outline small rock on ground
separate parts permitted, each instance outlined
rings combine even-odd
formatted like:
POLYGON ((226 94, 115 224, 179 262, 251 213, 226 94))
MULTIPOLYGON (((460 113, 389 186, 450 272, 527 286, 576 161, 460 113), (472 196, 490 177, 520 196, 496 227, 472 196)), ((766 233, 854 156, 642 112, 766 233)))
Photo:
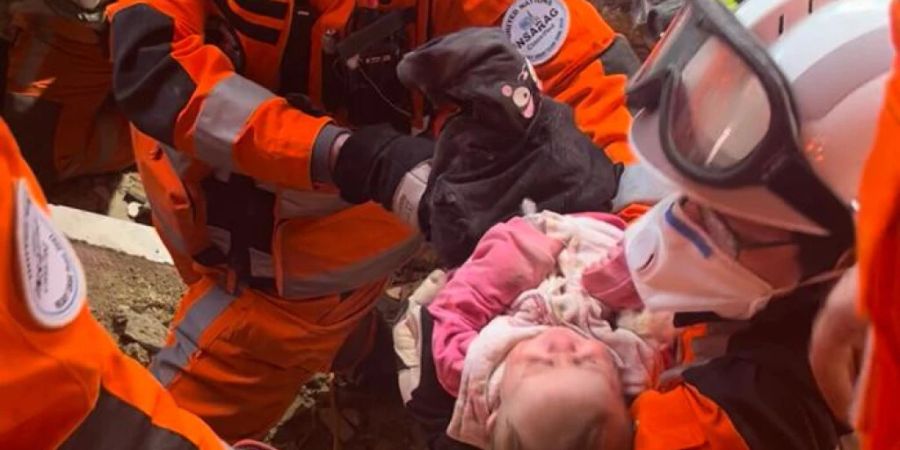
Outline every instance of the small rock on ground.
POLYGON ((151 357, 149 352, 140 344, 136 342, 132 342, 122 346, 123 352, 140 363, 145 366, 149 365, 151 357))
POLYGON ((136 312, 128 308, 123 311, 122 319, 124 323, 123 337, 135 342, 153 353, 158 352, 163 345, 165 341, 167 330, 165 326, 159 321, 150 315, 136 312))

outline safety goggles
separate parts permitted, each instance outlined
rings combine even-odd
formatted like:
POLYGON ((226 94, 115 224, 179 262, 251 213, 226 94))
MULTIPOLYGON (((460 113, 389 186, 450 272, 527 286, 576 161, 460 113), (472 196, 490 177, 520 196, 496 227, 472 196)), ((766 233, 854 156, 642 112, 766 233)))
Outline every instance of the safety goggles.
POLYGON ((631 109, 659 115, 659 142, 667 160, 680 173, 694 182, 714 188, 729 189, 750 186, 764 186, 792 208, 833 234, 852 236, 852 219, 846 207, 813 172, 803 153, 797 116, 788 82, 767 51, 730 11, 715 0, 688 0, 664 36, 629 86, 628 101, 631 109))

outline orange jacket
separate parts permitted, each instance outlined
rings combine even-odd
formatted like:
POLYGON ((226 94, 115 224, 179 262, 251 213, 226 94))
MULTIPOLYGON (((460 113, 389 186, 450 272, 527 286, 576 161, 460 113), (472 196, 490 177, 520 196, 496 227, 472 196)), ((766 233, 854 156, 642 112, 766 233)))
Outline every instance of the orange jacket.
MULTIPOLYGON (((323 106, 326 83, 334 81, 324 54, 341 34, 357 4, 382 2, 310 0, 310 10, 300 8, 304 0, 123 0, 111 5, 114 90, 120 105, 140 133, 134 134, 137 163, 151 200, 156 225, 187 280, 196 279, 198 267, 219 266, 230 258, 229 267, 241 266, 251 285, 285 298, 306 298, 345 292, 389 275, 419 242, 399 220, 374 204, 352 206, 342 202, 335 192, 319 184, 323 157, 338 131, 333 118, 304 113, 275 93, 297 79, 297 72, 284 71, 297 63, 298 43, 308 43, 308 81, 305 90, 314 106, 323 106), (204 28, 220 16, 231 28, 230 44, 216 46, 204 43, 212 34, 204 28), (238 245, 249 248, 250 257, 234 256, 236 234, 244 234, 238 245), (258 192, 237 194, 237 183, 256 188, 258 192), (303 25, 310 16, 315 18, 304 36, 303 25)), ((615 34, 586 0, 542 0, 534 3, 553 4, 556 38, 544 40, 540 48, 559 43, 556 53, 535 67, 547 93, 573 106, 578 124, 617 161, 630 161, 625 138, 630 119, 624 103, 625 76, 606 74, 600 57, 614 48, 615 34)), ((396 0, 380 9, 415 8, 416 22, 405 25, 412 47, 432 37, 470 26, 501 24, 508 12, 527 0, 418 1, 396 0)), ((413 123, 422 113, 422 104, 413 104, 413 123)), ((517 28, 528 24, 521 21, 509 22, 517 28)))
MULTIPOLYGON (((864 383, 861 414, 857 425, 867 449, 900 449, 900 429, 897 425, 898 405, 900 398, 900 307, 897 302, 900 297, 900 279, 897 275, 900 265, 900 164, 896 151, 900 146, 900 56, 898 56, 888 83, 884 107, 880 119, 874 147, 865 165, 860 194, 860 208, 858 220, 858 254, 861 294, 861 307, 874 327, 874 339, 868 378, 864 383)), ((891 15, 894 46, 900 50, 900 2, 894 0, 891 7, 891 15)))
POLYGON ((114 341, 91 315, 86 305, 84 278, 77 258, 67 241, 50 223, 43 194, 21 155, 6 125, 0 123, 0 194, 0 285, 0 299, 0 362, 0 449, 125 448, 220 449, 227 448, 201 420, 176 406, 173 399, 145 369, 119 351, 114 341))
POLYGON ((749 321, 709 321, 701 315, 692 318, 690 314, 676 314, 676 325, 688 325, 679 341, 681 372, 664 374, 664 381, 659 389, 642 392, 633 403, 631 410, 636 423, 634 450, 676 450, 811 449, 832 450, 837 447, 838 437, 848 431, 834 419, 815 382, 806 356, 812 322, 827 291, 828 286, 799 289, 788 297, 775 301, 749 321))

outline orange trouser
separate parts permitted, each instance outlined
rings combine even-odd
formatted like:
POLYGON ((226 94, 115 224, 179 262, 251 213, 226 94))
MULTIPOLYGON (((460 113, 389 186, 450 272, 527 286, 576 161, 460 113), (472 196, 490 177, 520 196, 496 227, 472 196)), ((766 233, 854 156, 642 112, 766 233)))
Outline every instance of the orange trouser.
POLYGON ((18 13, 13 16, 14 39, 10 48, 7 90, 4 107, 4 116, 21 147, 23 155, 41 182, 51 182, 86 174, 104 173, 119 170, 131 164, 133 159, 127 120, 117 110, 111 90, 112 68, 100 33, 80 24, 60 18, 18 13))
POLYGON ((200 416, 225 439, 232 441, 249 437, 260 437, 274 425, 294 399, 303 383, 315 373, 329 371, 340 348, 357 325, 372 309, 384 286, 383 282, 367 285, 348 295, 337 295, 305 300, 288 300, 267 295, 248 288, 232 296, 213 276, 207 275, 189 286, 176 313, 167 343, 151 364, 151 370, 170 391, 181 406, 200 416))
POLYGON ((136 449, 209 450, 226 448, 209 427, 195 416, 177 406, 171 397, 145 369, 119 351, 114 341, 91 315, 87 307, 84 280, 77 258, 66 240, 50 223, 43 195, 34 177, 23 160, 7 127, 0 121, 0 343, 0 449, 136 449))

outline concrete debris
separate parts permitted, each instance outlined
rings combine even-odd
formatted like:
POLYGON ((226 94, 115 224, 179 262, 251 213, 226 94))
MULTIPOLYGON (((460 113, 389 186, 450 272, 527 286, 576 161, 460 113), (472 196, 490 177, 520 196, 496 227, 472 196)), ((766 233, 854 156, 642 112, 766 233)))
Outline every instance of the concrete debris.
POLYGON ((151 357, 149 352, 140 344, 136 342, 131 342, 122 346, 123 352, 140 363, 145 366, 149 365, 151 357))
POLYGON ((164 344, 167 332, 166 327, 158 320, 150 315, 136 312, 126 307, 122 312, 121 320, 124 321, 124 326, 123 337, 135 342, 154 354, 159 351, 164 344))

